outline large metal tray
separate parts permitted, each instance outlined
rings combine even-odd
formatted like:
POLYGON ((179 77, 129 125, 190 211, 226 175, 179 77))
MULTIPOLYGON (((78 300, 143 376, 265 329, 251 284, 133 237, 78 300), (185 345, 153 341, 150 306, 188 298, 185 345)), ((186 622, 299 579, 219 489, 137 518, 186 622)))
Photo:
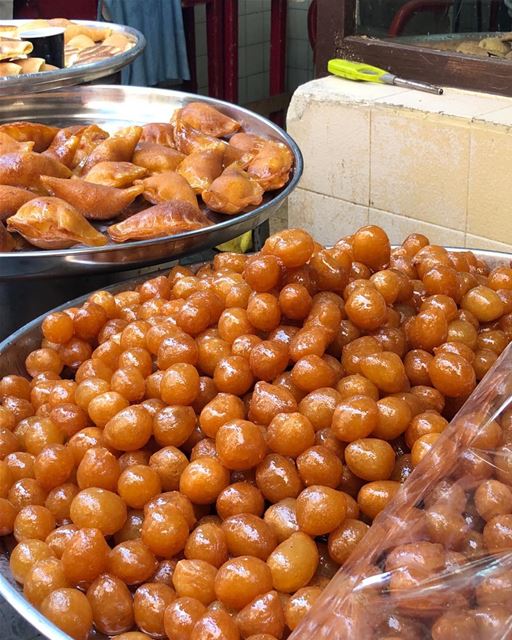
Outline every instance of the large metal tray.
MULTIPOLYGON (((18 94, 22 92, 26 94, 43 92, 48 90, 90 82, 114 74, 135 60, 143 51, 146 45, 146 40, 143 34, 136 29, 123 25, 102 22, 78 20, 72 21, 87 26, 103 28, 107 27, 114 31, 131 37, 134 41, 134 46, 129 50, 96 62, 76 65, 58 70, 0 78, 0 96, 18 94)), ((1 24, 12 24, 19 26, 32 22, 31 20, 11 20, 9 21, 0 21, 1 24)))
MULTIPOLYGON (((69 637, 44 617, 23 597, 20 586, 14 580, 9 570, 8 559, 9 544, 0 538, 0 595, 27 621, 49 640, 69 640, 69 637)), ((47 314, 45 313, 17 331, 11 336, 0 343, 0 378, 8 374, 26 375, 24 363, 27 354, 39 346, 41 339, 41 323, 47 314)), ((482 250, 473 250, 476 256, 485 260, 491 268, 502 265, 509 266, 512 258, 512 254, 482 250)), ((145 280, 147 276, 116 284, 106 289, 114 293, 132 288, 137 284, 145 280)), ((70 301, 54 310, 55 311, 82 305, 89 296, 85 295, 70 301)), ((464 251, 468 249, 449 247, 453 251, 464 251)), ((95 639, 103 638, 102 634, 94 634, 95 639)), ((2 639, 6 636, 0 633, 2 639)))
POLYGON ((135 87, 98 85, 86 87, 76 87, 32 96, 22 95, 0 98, 0 123, 15 120, 32 120, 62 126, 93 123, 112 131, 130 124, 142 124, 152 122, 168 122, 174 110, 189 102, 199 99, 218 108, 224 113, 238 120, 246 130, 283 142, 289 146, 294 156, 294 165, 289 183, 281 190, 267 193, 262 205, 247 213, 235 216, 211 214, 215 224, 210 227, 153 240, 111 244, 98 248, 85 247, 62 250, 34 250, 0 253, 0 282, 12 279, 59 276, 125 270, 160 263, 216 246, 258 226, 276 212, 297 184, 302 173, 303 163, 299 147, 282 129, 268 120, 244 108, 214 99, 176 91, 135 87))

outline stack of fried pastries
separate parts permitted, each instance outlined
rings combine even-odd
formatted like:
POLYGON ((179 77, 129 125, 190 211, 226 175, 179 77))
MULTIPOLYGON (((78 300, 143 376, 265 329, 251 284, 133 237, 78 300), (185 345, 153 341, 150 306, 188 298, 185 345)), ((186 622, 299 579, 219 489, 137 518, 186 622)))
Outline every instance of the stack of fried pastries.
POLYGON ((240 214, 260 205, 266 192, 280 189, 288 182, 294 157, 286 144, 244 131, 240 123, 205 103, 191 102, 174 113, 170 122, 130 126, 110 134, 95 124, 70 126, 61 129, 41 123, 17 122, 0 125, 0 252, 26 248, 28 244, 41 249, 65 249, 76 245, 103 246, 110 240, 117 243, 158 238, 211 226, 209 211, 230 215, 240 214))

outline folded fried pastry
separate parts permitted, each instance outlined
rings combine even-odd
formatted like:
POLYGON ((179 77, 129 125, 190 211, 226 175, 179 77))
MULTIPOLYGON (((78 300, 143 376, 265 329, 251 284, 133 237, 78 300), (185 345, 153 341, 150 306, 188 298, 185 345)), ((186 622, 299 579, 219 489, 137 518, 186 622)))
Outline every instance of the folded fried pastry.
POLYGON ((263 197, 264 190, 258 183, 250 179, 247 173, 241 169, 235 166, 231 166, 223 171, 221 175, 213 181, 209 188, 202 193, 203 200, 211 210, 231 215, 239 213, 246 209, 247 207, 261 204, 263 197))
POLYGON ((258 152, 247 168, 247 172, 251 178, 257 181, 263 188, 266 191, 278 189, 285 185, 289 180, 289 176, 293 161, 293 156, 290 150, 285 144, 273 141, 267 141, 258 152))
POLYGON ((255 134, 240 132, 233 135, 229 140, 229 144, 242 152, 255 154, 267 141, 267 140, 255 134))
POLYGON ((40 72, 45 64, 45 58, 30 57, 25 59, 17 59, 13 61, 16 64, 21 67, 21 73, 23 74, 36 73, 40 72))
POLYGON ((140 184, 143 186, 143 197, 152 204, 156 204, 172 200, 180 200, 185 201, 198 208, 197 197, 187 181, 182 176, 175 172, 170 171, 154 175, 142 180, 140 184))
POLYGON ((148 173, 147 169, 136 165, 130 162, 119 162, 105 161, 94 165, 87 174, 83 176, 83 180, 97 184, 111 187, 122 188, 130 186, 137 180, 144 178, 148 173))
POLYGON ((176 120, 191 128, 209 136, 220 137, 229 136, 240 129, 240 124, 235 120, 223 114, 215 108, 203 102, 191 102, 181 109, 176 114, 176 120))
MULTIPOLYGON (((108 138, 109 134, 98 126, 93 124, 85 127, 77 127, 77 129, 81 129, 80 142, 73 161, 73 169, 81 167, 85 162, 87 158, 99 144, 108 138)), ((72 127, 68 127, 69 130, 72 127)))
POLYGON ((36 197, 36 195, 28 190, 14 186, 0 185, 0 221, 4 220, 10 216, 14 215, 21 206, 30 200, 36 197))
POLYGON ((110 226, 107 231, 114 242, 124 242, 130 240, 143 240, 169 236, 188 231, 199 229, 210 225, 210 222, 204 213, 189 203, 184 201, 175 200, 158 204, 136 214, 117 224, 110 226))
POLYGON ((65 249, 77 244, 82 244, 90 246, 104 246, 107 242, 107 238, 93 227, 73 206, 63 200, 53 197, 40 197, 28 202, 21 207, 16 214, 7 220, 7 230, 19 232, 30 244, 43 249, 65 249))
POLYGON ((118 131, 112 136, 99 143, 92 151, 85 161, 81 169, 82 174, 87 173, 93 166, 99 162, 106 161, 126 162, 131 160, 140 137, 142 133, 142 127, 138 126, 130 126, 118 131))
POLYGON ((84 128, 74 126, 61 129, 56 135, 48 148, 42 154, 54 158, 69 168, 73 166, 76 153, 78 149, 84 128))
POLYGON ((150 123, 142 127, 143 131, 139 142, 145 142, 158 144, 167 146, 174 147, 174 126, 170 123, 150 123))
POLYGON ((2 39, 0 42, 0 60, 5 60, 25 56, 31 53, 33 49, 33 46, 31 42, 13 39, 2 39))
POLYGON ((48 176, 41 176, 41 182, 50 194, 69 203, 87 219, 98 220, 106 220, 115 217, 134 201, 136 197, 142 193, 143 185, 137 185, 124 189, 119 189, 94 183, 79 179, 66 180, 48 176))
POLYGON ((0 252, 11 252, 15 248, 16 244, 15 240, 12 236, 7 230, 2 222, 0 222, 0 252))
POLYGON ((202 133, 183 124, 182 122, 178 121, 175 126, 174 136, 176 148, 181 152, 188 155, 194 152, 209 149, 218 149, 222 151, 228 146, 226 142, 202 133))
POLYGON ((21 66, 13 62, 0 62, 0 77, 4 77, 17 76, 21 74, 22 70, 21 66))
POLYGON ((20 152, 28 151, 32 151, 34 146, 34 142, 19 142, 17 141, 7 134, 0 131, 0 155, 7 153, 19 151, 20 152))
POLYGON ((41 184, 40 179, 41 175, 46 175, 63 178, 67 178, 72 175, 70 170, 60 162, 51 157, 32 152, 12 152, 0 156, 0 184, 6 185, 26 187, 33 189, 41 189, 41 184))
POLYGON ((33 151, 40 152, 48 148, 48 147, 59 130, 58 128, 43 124, 20 121, 6 124, 0 125, 0 132, 5 133, 18 142, 34 142, 33 151))
POLYGON ((173 148, 159 144, 147 142, 139 142, 133 154, 132 162, 137 165, 145 168, 151 173, 159 173, 167 171, 174 171, 184 159, 185 155, 179 151, 173 148))
POLYGON ((195 193, 199 194, 210 186, 213 181, 222 174, 224 154, 218 149, 207 149, 207 150, 195 152, 186 157, 178 167, 177 172, 186 179, 188 183, 195 193))

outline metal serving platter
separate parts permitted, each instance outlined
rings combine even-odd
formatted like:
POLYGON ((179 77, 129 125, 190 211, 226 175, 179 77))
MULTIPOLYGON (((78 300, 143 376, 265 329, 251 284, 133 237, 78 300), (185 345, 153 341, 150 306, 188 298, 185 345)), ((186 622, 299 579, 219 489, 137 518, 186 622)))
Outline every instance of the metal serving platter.
POLYGON ((59 126, 94 123, 111 132, 131 124, 143 124, 151 122, 168 122, 174 110, 189 102, 199 100, 206 102, 239 121, 244 129, 286 143, 294 155, 294 166, 288 183, 282 190, 267 193, 262 204, 249 212, 234 216, 215 214, 208 215, 215 223, 206 228, 157 239, 116 244, 112 243, 100 248, 83 247, 61 250, 31 250, 0 253, 0 282, 11 279, 62 276, 124 270, 160 263, 216 246, 257 227, 277 211, 297 184, 302 173, 303 163, 299 147, 281 128, 268 120, 244 108, 215 99, 177 91, 137 87, 98 85, 66 89, 35 95, 20 95, 0 98, 0 123, 16 120, 37 121, 59 126))
MULTIPOLYGON (((137 30, 128 26, 111 23, 80 20, 73 20, 74 23, 90 27, 109 28, 114 32, 123 34, 134 40, 134 46, 129 50, 107 58, 86 64, 80 64, 58 70, 0 78, 0 96, 11 95, 22 93, 26 94, 43 92, 48 90, 90 82, 114 74, 135 60, 143 51, 146 45, 146 40, 143 34, 137 30)), ((31 20, 0 20, 0 24, 12 24, 19 27, 34 21, 31 20)))
MULTIPOLYGON (((46 618, 23 597, 22 590, 11 575, 8 562, 9 552, 14 542, 12 538, 0 539, 0 594, 17 612, 21 616, 41 633, 47 640, 70 640, 68 635, 64 633, 46 618)), ((24 364, 26 356, 33 350, 39 347, 42 336, 41 329, 42 322, 47 312, 32 321, 17 331, 11 336, 0 343, 0 378, 9 374, 27 375, 24 364)), ((484 259, 491 268, 503 265, 509 266, 512 259, 512 254, 483 250, 472 250, 477 257, 484 259)), ((148 278, 145 276, 122 282, 106 288, 110 292, 115 293, 132 288, 148 278)), ((72 307, 81 306, 88 298, 90 294, 76 298, 52 310, 57 311, 72 307)), ((446 247, 452 251, 465 251, 471 249, 446 247)), ((100 634, 94 633, 94 638, 105 638, 100 634)), ((152 277, 165 271, 151 273, 152 277)), ((6 635, 0 634, 2 640, 6 635)))

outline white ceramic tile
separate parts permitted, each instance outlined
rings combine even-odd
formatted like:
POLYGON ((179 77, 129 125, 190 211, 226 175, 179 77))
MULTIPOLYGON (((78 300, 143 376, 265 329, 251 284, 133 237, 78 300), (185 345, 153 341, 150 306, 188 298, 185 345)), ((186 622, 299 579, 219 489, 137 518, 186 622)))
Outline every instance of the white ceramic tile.
POLYGON ((444 114, 466 118, 472 118, 512 105, 512 99, 493 95, 466 91, 445 87, 443 95, 435 95, 420 91, 408 90, 402 93, 377 99, 376 102, 431 113, 444 114))
POLYGON ((269 11, 264 11, 263 14, 263 41, 266 42, 270 42, 271 20, 271 12, 269 11))
POLYGON ((370 205, 378 209, 420 219, 426 222, 443 226, 449 221, 450 227, 464 231, 466 222, 469 164, 469 145, 470 135, 469 126, 460 124, 462 120, 452 117, 426 114, 374 105, 371 109, 371 136, 370 205))
POLYGON ((208 57, 205 55, 201 56, 198 56, 196 60, 197 80, 198 86, 202 86, 207 85, 208 81, 208 57))
POLYGON ((246 51, 246 67, 248 76, 264 72, 263 71, 264 66, 263 59, 263 46, 261 43, 256 45, 247 46, 246 51))
POLYGON ((248 16, 248 20, 246 26, 247 33, 246 34, 246 41, 247 45, 253 45, 262 43, 264 41, 263 22, 264 14, 260 10, 260 12, 251 14, 248 16))
POLYGON ((263 5, 262 0, 246 0, 246 7, 247 5, 246 13, 248 14, 252 14, 257 13, 262 11, 263 5))
POLYGON ((491 240, 478 236, 470 234, 466 234, 466 247, 474 249, 484 249, 491 250, 500 251, 508 253, 512 253, 512 238, 511 240, 511 244, 507 244, 500 242, 491 240))
POLYGON ((198 92, 196 92, 200 95, 208 96, 208 88, 207 86, 203 86, 198 88, 198 92))
POLYGON ((390 95, 397 95, 406 91, 398 87, 373 83, 349 81, 341 78, 330 75, 326 77, 311 81, 306 86, 301 88, 301 95, 307 96, 314 100, 324 102, 329 101, 351 103, 357 102, 368 103, 373 102, 377 99, 390 95))
POLYGON ((304 158, 304 169, 302 184, 304 188, 366 206, 369 204, 370 157, 370 109, 361 105, 355 106, 331 102, 309 102, 304 98, 304 105, 297 97, 298 91, 292 99, 288 112, 287 127, 290 134, 301 148, 304 158))
POLYGON ((512 144, 512 137, 506 128, 481 124, 471 126, 471 148, 470 163, 467 232, 474 235, 491 239, 498 242, 512 242, 512 224, 510 191, 512 144))
POLYGON ((247 77, 241 77, 238 81, 238 103, 241 105, 245 104, 248 102, 247 97, 247 77))
POLYGON ((247 76, 247 67, 246 63, 247 55, 246 47, 239 47, 238 52, 238 78, 242 78, 247 76))
POLYGON ((287 42, 287 65, 291 68, 304 69, 308 69, 308 51, 309 45, 301 39, 290 38, 287 42))
POLYGON ((268 95, 268 85, 265 81, 266 73, 258 73, 247 77, 247 102, 251 102, 263 99, 265 97, 268 95))
POLYGON ((266 72, 270 69, 270 44, 269 42, 265 42, 264 44, 263 42, 263 67, 266 72))
POLYGON ((239 14, 238 19, 238 43, 239 47, 247 46, 247 30, 248 16, 245 14, 239 14))
POLYGON ((238 0, 238 15, 241 16, 246 14, 247 12, 247 4, 249 0, 238 0))
POLYGON ((293 92, 301 85, 307 82, 311 79, 311 73, 306 69, 297 69, 292 67, 288 67, 287 72, 287 89, 289 92, 293 92))
POLYGON ((317 241, 323 244, 332 244, 342 237, 352 233, 360 227, 368 224, 368 208, 335 198, 330 197, 303 189, 298 188, 288 197, 288 219, 289 227, 302 227, 311 233, 317 241))
POLYGON ((399 244, 411 233, 421 233, 427 236, 431 243, 452 246, 465 246, 465 232, 427 223, 420 220, 395 214, 388 212, 375 209, 370 207, 369 212, 369 224, 381 226, 387 233, 392 243, 399 244))
POLYGON ((205 23, 206 21, 206 5, 199 5, 194 8, 194 15, 195 23, 198 24, 205 23))
POLYGON ((505 126, 510 127, 512 126, 512 105, 502 109, 491 112, 478 117, 478 118, 474 120, 486 121, 492 123, 505 126))
POLYGON ((293 6, 288 8, 287 17, 287 33, 290 38, 303 38, 307 37, 307 14, 293 6))
POLYGON ((196 25, 195 32, 195 39, 196 55, 197 57, 207 55, 207 46, 206 27, 206 23, 201 23, 196 25))
MULTIPOLYGON (((313 50, 308 40, 306 47, 307 45, 306 52, 306 61, 307 65, 306 67, 309 71, 314 72, 314 61, 313 50)), ((314 77, 314 74, 311 76, 314 77)))

